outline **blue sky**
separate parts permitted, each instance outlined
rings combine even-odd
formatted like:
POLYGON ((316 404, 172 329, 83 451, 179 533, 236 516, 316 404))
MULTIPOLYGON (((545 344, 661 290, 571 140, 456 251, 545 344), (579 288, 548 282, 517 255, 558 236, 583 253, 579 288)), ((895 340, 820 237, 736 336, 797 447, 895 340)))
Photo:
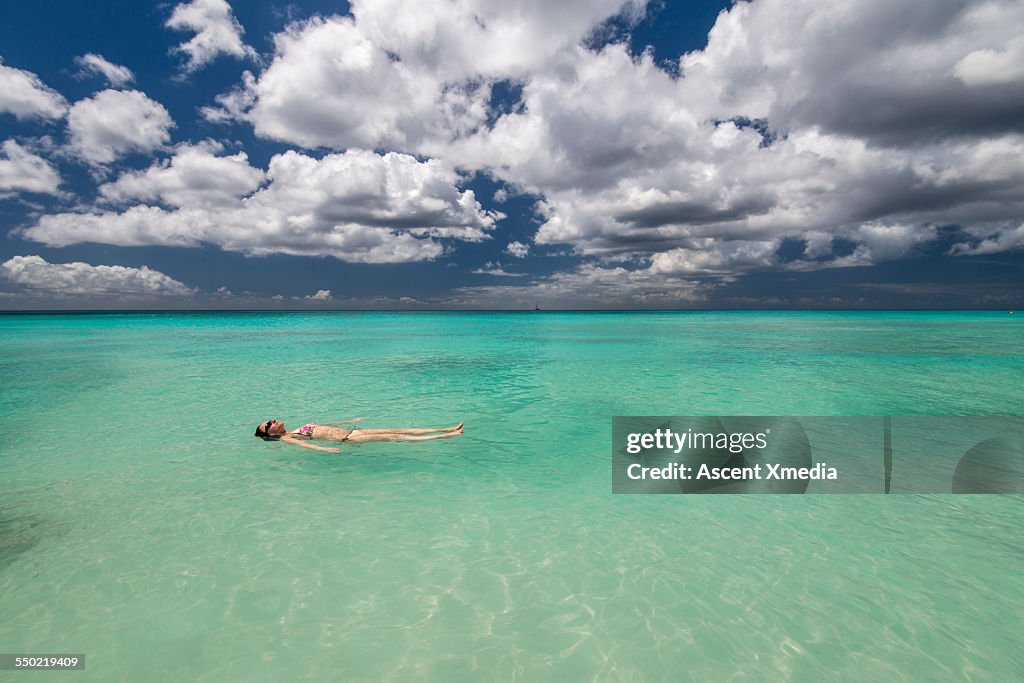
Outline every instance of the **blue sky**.
POLYGON ((950 0, 689 2, 492 0, 256 3, 195 0, 178 4, 25 2, 6 8, 0 27, 0 231, 0 308, 533 308, 699 308, 1022 307, 1024 295, 1024 3, 1000 0, 966 4, 950 0))

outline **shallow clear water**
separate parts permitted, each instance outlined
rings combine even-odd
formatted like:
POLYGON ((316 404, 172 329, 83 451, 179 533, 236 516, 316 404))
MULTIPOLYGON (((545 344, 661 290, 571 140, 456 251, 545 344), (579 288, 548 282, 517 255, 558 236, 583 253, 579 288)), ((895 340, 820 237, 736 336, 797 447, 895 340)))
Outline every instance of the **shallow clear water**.
POLYGON ((75 680, 494 680, 1007 681, 1024 669, 1019 637, 1024 559, 1024 496, 611 496, 610 417, 629 414, 822 415, 1024 415, 1024 316, 990 313, 883 313, 199 314, 0 316, 0 408, 7 434, 0 446, 0 652, 86 653, 87 667, 75 680), (290 426, 359 417, 364 427, 444 426, 465 420, 465 436, 432 442, 348 445, 336 456, 252 438, 256 423, 275 416, 290 426))

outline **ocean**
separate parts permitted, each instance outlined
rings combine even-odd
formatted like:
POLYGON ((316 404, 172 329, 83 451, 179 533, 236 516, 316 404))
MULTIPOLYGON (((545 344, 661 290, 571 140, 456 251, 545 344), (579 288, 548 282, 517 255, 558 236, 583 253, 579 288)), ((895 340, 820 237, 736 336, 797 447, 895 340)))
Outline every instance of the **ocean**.
POLYGON ((0 444, 0 653, 84 653, 87 668, 72 675, 76 681, 656 681, 1009 681, 1024 671, 1018 629, 1024 608, 1024 496, 882 495, 752 496, 648 496, 611 494, 611 422, 616 415, 1024 415, 1024 315, 993 312, 418 312, 46 314, 0 316, 0 410, 7 435, 0 444), (465 421, 464 436, 424 443, 343 444, 337 456, 255 439, 255 426, 273 416, 289 426, 361 418, 360 427, 444 427, 465 421))

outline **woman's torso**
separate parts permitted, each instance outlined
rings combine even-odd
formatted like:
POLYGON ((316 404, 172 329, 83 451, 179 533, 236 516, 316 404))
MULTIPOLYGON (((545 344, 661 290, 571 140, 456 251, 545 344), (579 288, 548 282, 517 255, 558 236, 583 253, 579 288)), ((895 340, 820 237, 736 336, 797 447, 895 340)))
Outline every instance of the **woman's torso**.
POLYGON ((314 423, 309 423, 290 432, 289 435, 293 438, 311 440, 315 439, 328 440, 342 440, 350 434, 352 430, 341 429, 333 427, 318 425, 314 423))

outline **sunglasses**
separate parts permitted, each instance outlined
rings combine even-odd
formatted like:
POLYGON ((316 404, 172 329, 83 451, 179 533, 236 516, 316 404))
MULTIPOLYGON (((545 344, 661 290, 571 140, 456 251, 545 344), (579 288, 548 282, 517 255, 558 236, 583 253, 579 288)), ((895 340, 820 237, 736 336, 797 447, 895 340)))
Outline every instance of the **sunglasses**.
POLYGON ((272 423, 276 420, 272 419, 266 422, 262 427, 264 434, 268 434, 269 436, 269 429, 272 424, 272 423))

